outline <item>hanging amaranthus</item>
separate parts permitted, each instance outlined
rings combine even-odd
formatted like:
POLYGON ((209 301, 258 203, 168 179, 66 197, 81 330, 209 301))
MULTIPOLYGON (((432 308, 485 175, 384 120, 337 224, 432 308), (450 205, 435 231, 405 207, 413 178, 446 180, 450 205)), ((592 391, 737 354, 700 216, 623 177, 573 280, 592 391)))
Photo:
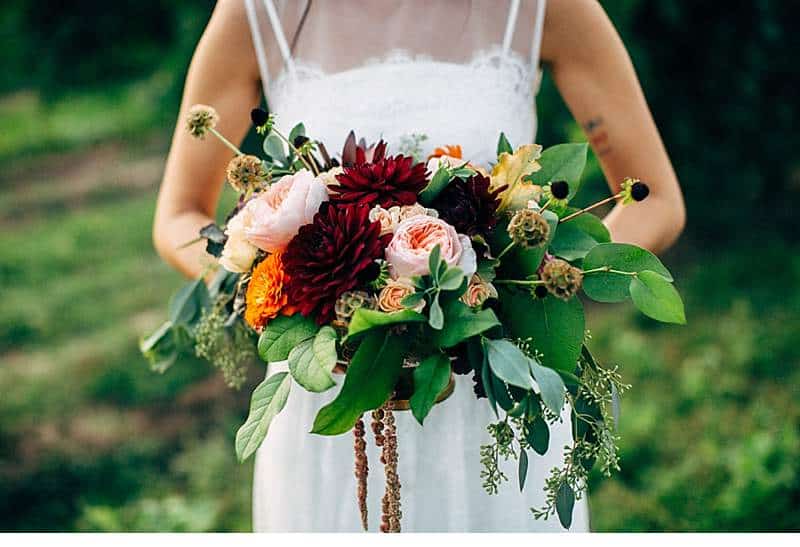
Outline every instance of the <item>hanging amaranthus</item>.
POLYGON ((381 461, 384 465, 386 479, 385 492, 382 501, 382 513, 381 532, 396 533, 401 532, 400 521, 402 515, 400 501, 400 484, 397 469, 398 464, 397 433, 391 400, 385 407, 384 414, 384 429, 383 434, 384 440, 381 461))
POLYGON ((363 419, 359 419, 353 428, 354 438, 355 464, 355 475, 357 479, 357 499, 361 517, 362 527, 364 531, 368 530, 367 486, 368 468, 368 463, 366 449, 365 427, 363 419))

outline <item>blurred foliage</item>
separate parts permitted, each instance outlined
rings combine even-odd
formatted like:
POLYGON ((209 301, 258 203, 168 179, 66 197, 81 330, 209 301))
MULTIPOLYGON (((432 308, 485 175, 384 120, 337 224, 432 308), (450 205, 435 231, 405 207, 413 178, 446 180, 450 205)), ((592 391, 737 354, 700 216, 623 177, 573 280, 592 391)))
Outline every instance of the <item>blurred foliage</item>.
MULTIPOLYGON (((0 530, 248 530, 252 466, 236 464, 231 436, 246 413, 247 391, 264 371, 255 368, 242 392, 229 391, 208 366, 194 360, 178 364, 163 376, 153 376, 137 353, 136 338, 158 325, 177 276, 157 258, 149 241, 155 190, 189 58, 210 13, 211 0, 82 1, 6 0, 0 8, 0 126, 0 156, 6 167, 0 176, 0 284, 3 288, 0 325, 0 530)), ((607 360, 622 363, 625 380, 633 384, 622 411, 622 473, 613 480, 592 479, 592 527, 601 530, 800 530, 800 315, 800 262, 791 209, 800 196, 798 73, 794 56, 800 45, 793 23, 800 15, 796 1, 660 2, 653 0, 608 0, 604 4, 628 46, 687 197, 689 220, 684 240, 666 259, 687 299, 688 327, 661 326, 622 306, 609 311, 591 310, 595 352, 607 360)), ((538 100, 541 143, 585 140, 547 77, 538 100)), ((592 159, 579 200, 588 201, 607 192, 596 159, 592 159)))

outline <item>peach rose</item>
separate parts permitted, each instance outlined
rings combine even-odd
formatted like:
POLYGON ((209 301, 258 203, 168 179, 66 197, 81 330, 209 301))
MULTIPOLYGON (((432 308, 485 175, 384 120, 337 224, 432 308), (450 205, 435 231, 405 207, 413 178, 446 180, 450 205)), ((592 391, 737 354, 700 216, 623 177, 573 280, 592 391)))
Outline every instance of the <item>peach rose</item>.
POLYGON ((471 279, 466 292, 461 298, 462 302, 471 307, 480 306, 489 298, 497 298, 498 294, 494 286, 483 278, 476 274, 471 279))
POLYGON ((389 234, 394 232, 399 223, 415 216, 425 215, 434 217, 438 217, 438 211, 427 208, 418 203, 411 205, 393 206, 388 209, 377 206, 370 210, 369 220, 373 222, 378 221, 381 225, 381 235, 389 234))
MULTIPOLYGON (((378 298, 378 307, 381 311, 388 312, 400 311, 407 308, 402 304, 402 300, 407 296, 415 292, 415 288, 406 280, 389 280, 386 285, 380 292, 378 298)), ((423 300, 419 304, 411 308, 420 313, 426 304, 423 300)))
POLYGON ((457 234, 454 228, 443 220, 429 216, 415 216, 400 223, 395 230, 394 235, 385 252, 392 279, 409 278, 415 275, 429 275, 429 256, 435 245, 440 247, 441 257, 448 265, 460 267, 469 277, 477 270, 477 257, 467 236, 457 234))
POLYGON ((252 212, 245 206, 233 217, 228 221, 225 232, 228 237, 219 260, 220 264, 227 270, 234 273, 243 273, 249 271, 255 259, 258 249, 247 240, 246 234, 246 230, 252 222, 252 212))
POLYGON ((321 204, 328 200, 327 190, 323 182, 307 170, 301 170, 294 174, 285 176, 249 202, 246 207, 251 210, 253 221, 246 231, 247 238, 255 246, 270 253, 282 251, 303 225, 311 223, 321 204))

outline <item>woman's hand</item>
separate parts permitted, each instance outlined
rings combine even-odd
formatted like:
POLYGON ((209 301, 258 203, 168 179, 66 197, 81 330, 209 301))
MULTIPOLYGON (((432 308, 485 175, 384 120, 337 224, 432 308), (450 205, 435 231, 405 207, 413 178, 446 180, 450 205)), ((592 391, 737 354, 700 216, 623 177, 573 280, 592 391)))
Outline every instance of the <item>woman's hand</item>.
POLYGON ((212 258, 204 252, 204 243, 200 242, 187 246, 183 246, 188 242, 196 239, 200 228, 213 221, 231 151, 214 138, 196 140, 187 133, 185 126, 186 111, 195 103, 212 105, 220 115, 219 130, 234 142, 241 142, 250 126, 249 110, 258 104, 260 97, 258 68, 251 41, 244 3, 239 0, 225 0, 218 3, 194 54, 187 76, 180 112, 158 198, 153 230, 154 245, 162 258, 189 277, 198 277, 212 258))
POLYGON ((605 219, 614 241, 633 243, 657 252, 665 250, 677 239, 685 224, 685 212, 682 194, 674 171, 650 112, 628 54, 615 29, 597 0, 551 0, 547 3, 541 58, 550 65, 554 80, 574 117, 583 126, 613 193, 619 192, 619 185, 625 177, 638 178, 647 183, 651 191, 648 199, 633 206, 616 206, 605 219))

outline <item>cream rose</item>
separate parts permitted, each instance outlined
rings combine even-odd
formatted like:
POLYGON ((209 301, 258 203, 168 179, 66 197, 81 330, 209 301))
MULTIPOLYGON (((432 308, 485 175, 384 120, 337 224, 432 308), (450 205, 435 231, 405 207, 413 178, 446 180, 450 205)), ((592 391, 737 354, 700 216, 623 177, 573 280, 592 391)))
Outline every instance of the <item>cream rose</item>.
POLYGON ((464 160, 450 156, 443 155, 435 157, 429 159, 426 165, 427 169, 431 174, 435 174, 441 167, 456 167, 466 163, 464 160))
POLYGON ((319 174, 319 179, 327 186, 338 184, 338 179, 337 181, 336 176, 344 172, 344 169, 340 166, 336 166, 325 172, 319 174))
POLYGON ((289 241, 295 236, 302 225, 311 223, 321 204, 328 200, 327 189, 323 182, 307 170, 301 170, 294 174, 285 176, 267 190, 249 202, 247 207, 251 209, 253 217, 250 227, 246 229, 247 238, 253 245, 267 252, 278 252, 284 250, 289 241))
POLYGON ((424 207, 418 203, 412 205, 402 206, 393 206, 388 209, 377 206, 370 210, 369 220, 373 222, 378 221, 381 225, 381 235, 390 234, 394 232, 399 223, 412 217, 424 215, 438 217, 438 211, 424 207))
POLYGON ((227 270, 234 273, 241 273, 248 272, 251 268, 256 256, 258 249, 247 240, 246 234, 246 230, 252 221, 252 213, 246 205, 233 217, 228 221, 225 232, 227 236, 226 242, 219 260, 220 264, 227 270))
MULTIPOLYGON (((378 306, 381 311, 388 312, 393 312, 402 310, 407 308, 402 304, 402 300, 407 296, 415 292, 415 288, 407 280, 389 280, 386 285, 380 292, 378 296, 378 306)), ((425 301, 422 301, 412 308, 416 311, 421 312, 425 305, 425 301)))
POLYGON ((400 223, 395 230, 394 235, 385 252, 392 279, 409 278, 415 275, 429 275, 429 256, 435 245, 440 247, 441 257, 448 265, 460 267, 469 277, 477 270, 477 257, 467 236, 457 234, 454 228, 443 220, 429 216, 415 216, 400 223))
POLYGON ((471 279, 466 292, 461 298, 462 302, 471 307, 480 306, 489 298, 497 298, 498 294, 494 286, 480 276, 476 274, 471 279))

